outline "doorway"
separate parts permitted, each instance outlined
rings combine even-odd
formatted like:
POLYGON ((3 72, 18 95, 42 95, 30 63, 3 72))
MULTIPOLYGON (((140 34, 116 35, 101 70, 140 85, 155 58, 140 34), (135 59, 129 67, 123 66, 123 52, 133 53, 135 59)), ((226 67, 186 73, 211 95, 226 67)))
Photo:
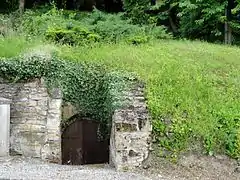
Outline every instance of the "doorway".
POLYGON ((89 118, 85 118, 75 117, 73 121, 67 127, 63 129, 62 138, 62 164, 75 165, 91 164, 95 164, 108 163, 109 161, 109 140, 100 140, 97 133, 100 125, 100 123, 89 118))

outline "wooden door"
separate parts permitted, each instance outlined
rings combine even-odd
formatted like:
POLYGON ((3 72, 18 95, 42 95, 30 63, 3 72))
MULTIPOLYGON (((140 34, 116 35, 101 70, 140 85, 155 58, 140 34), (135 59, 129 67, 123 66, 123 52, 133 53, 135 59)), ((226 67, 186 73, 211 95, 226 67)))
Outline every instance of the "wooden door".
POLYGON ((98 134, 99 123, 96 121, 84 118, 84 119, 77 120, 71 124, 63 131, 62 138, 62 163, 64 164, 75 165, 90 164, 107 163, 109 159, 109 145, 108 140, 104 140, 104 141, 99 139, 98 134))

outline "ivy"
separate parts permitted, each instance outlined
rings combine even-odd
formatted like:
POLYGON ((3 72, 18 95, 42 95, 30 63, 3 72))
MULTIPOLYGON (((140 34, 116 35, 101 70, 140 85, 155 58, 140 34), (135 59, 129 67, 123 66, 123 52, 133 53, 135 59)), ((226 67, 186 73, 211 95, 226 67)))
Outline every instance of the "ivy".
POLYGON ((71 61, 65 61, 54 56, 50 58, 46 56, 33 55, 28 57, 24 56, 20 56, 9 59, 0 59, 0 77, 14 83, 21 82, 30 81, 37 78, 43 78, 50 93, 52 88, 60 88, 63 94, 63 98, 64 102, 69 102, 77 108, 79 114, 83 116, 87 116, 95 120, 100 121, 101 129, 101 138, 108 138, 110 131, 112 114, 115 109, 123 105, 123 99, 121 99, 121 92, 128 87, 127 86, 129 80, 128 76, 123 76, 123 73, 111 72, 107 72, 107 70, 102 64, 94 64, 83 62, 80 63, 71 61))

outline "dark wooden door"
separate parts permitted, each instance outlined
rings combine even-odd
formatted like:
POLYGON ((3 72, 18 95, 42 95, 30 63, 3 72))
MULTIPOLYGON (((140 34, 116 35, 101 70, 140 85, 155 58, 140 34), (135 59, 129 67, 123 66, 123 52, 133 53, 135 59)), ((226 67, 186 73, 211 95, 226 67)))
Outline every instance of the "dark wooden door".
POLYGON ((98 135, 98 133, 99 123, 98 123, 94 121, 84 121, 83 130, 83 142, 84 152, 83 156, 84 164, 90 164, 105 163, 109 161, 109 145, 108 140, 99 140, 98 135))
POLYGON ((63 132, 62 137, 62 163, 65 164, 75 165, 88 164, 104 163, 108 162, 109 158, 109 145, 108 140, 101 141, 98 137, 98 133, 99 123, 95 121, 93 121, 89 119, 84 118, 84 119, 75 120, 75 122, 74 122, 67 127, 63 132))
POLYGON ((83 137, 81 134, 83 126, 83 121, 75 121, 75 122, 69 125, 64 131, 62 135, 62 163, 64 164, 75 165, 79 165, 83 164, 83 137))

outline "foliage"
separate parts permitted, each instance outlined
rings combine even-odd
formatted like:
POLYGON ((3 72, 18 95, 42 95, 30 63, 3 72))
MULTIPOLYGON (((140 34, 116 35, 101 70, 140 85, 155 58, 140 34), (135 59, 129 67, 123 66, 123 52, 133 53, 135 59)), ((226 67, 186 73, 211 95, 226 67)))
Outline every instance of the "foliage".
POLYGON ((54 42, 63 43, 61 44, 77 45, 94 42, 97 42, 100 38, 100 36, 96 34, 90 32, 86 29, 77 27, 73 28, 66 29, 56 28, 50 28, 46 31, 46 35, 45 35, 48 40, 52 40, 54 42))
POLYGON ((18 5, 18 0, 2 0, 0 3, 0 12, 3 11, 1 12, 5 12, 17 9, 18 5))
POLYGON ((150 2, 149 0, 124 0, 123 2, 123 6, 127 16, 131 18, 132 22, 135 24, 147 24, 151 22, 151 16, 145 13, 145 10, 149 8, 150 2))
POLYGON ((147 43, 149 40, 147 36, 135 36, 130 38, 129 37, 128 41, 130 44, 137 45, 144 43, 147 43))
POLYGON ((122 41, 128 41, 128 39, 137 36, 148 36, 148 38, 165 38, 171 38, 171 35, 162 27, 132 25, 130 20, 124 20, 122 14, 108 14, 101 12, 97 10, 90 14, 84 13, 82 14, 69 11, 65 12, 54 8, 44 14, 40 14, 40 15, 36 12, 31 11, 27 11, 23 16, 23 20, 21 25, 24 32, 33 36, 44 36, 48 39, 55 41, 54 42, 59 41, 63 43, 79 45, 77 44, 82 44, 82 42, 89 42, 100 41, 115 43, 122 41))
MULTIPOLYGON (((198 39, 205 40, 213 42, 223 42, 224 38, 224 24, 227 19, 225 14, 225 10, 227 6, 228 0, 212 0, 208 1, 200 0, 167 0, 157 1, 156 5, 152 7, 149 6, 149 1, 141 0, 136 1, 130 0, 125 0, 124 5, 126 13, 133 21, 133 23, 142 24, 150 23, 151 24, 165 25, 176 35, 178 35, 183 38, 194 39, 198 39)), ((234 44, 239 43, 240 26, 239 25, 240 2, 237 0, 235 3, 236 7, 233 7, 232 12, 233 16, 230 20, 231 27, 233 28, 234 44)))
POLYGON ((48 29, 48 28, 55 27, 62 27, 66 26, 70 22, 66 20, 62 17, 62 12, 57 10, 56 7, 53 7, 53 8, 45 13, 40 13, 37 11, 27 10, 23 15, 21 21, 19 25, 22 29, 23 32, 33 36, 44 36, 44 35, 48 29))
POLYGON ((137 25, 131 25, 129 21, 123 20, 121 14, 119 15, 109 15, 96 11, 95 14, 94 13, 92 17, 90 17, 88 21, 91 22, 90 28, 95 32, 101 36, 105 41, 116 42, 127 39, 128 37, 138 35, 145 35, 145 28, 137 25))
POLYGON ((180 11, 178 15, 180 18, 180 31, 182 35, 182 36, 187 37, 193 39, 206 39, 212 41, 214 41, 218 39, 223 39, 223 24, 222 17, 223 17, 225 13, 225 9, 227 1, 225 0, 218 1, 214 0, 208 1, 207 2, 202 0, 197 1, 193 1, 183 0, 179 2, 179 7, 180 11))
POLYGON ((8 32, 11 31, 11 24, 9 24, 8 18, 4 15, 0 14, 0 36, 5 36, 10 33, 8 32))
POLYGON ((147 30, 146 34, 148 34, 148 36, 154 39, 171 39, 173 38, 172 34, 167 31, 166 27, 162 26, 156 26, 152 25, 154 26, 148 26, 148 28, 146 28, 146 32, 147 30))
MULTIPOLYGON (((224 23, 226 20, 225 11, 228 1, 226 0, 212 0, 208 1, 200 0, 159 0, 155 6, 150 7, 150 0, 123 0, 124 15, 125 19, 131 20, 131 23, 124 23, 125 27, 131 24, 150 25, 164 25, 178 37, 192 39, 199 39, 214 42, 223 42, 224 28, 224 23)), ((46 26, 54 24, 59 25, 65 24, 66 21, 72 21, 71 16, 73 11, 63 11, 61 14, 53 4, 54 8, 49 11, 46 11, 52 6, 46 6, 43 8, 32 11, 28 11, 24 17, 27 22, 22 25, 30 31, 27 31, 36 35, 36 31, 46 30, 46 26), (61 17, 64 16, 65 20, 61 17), (39 27, 41 28, 34 28, 39 27)), ((239 15, 240 11, 239 0, 236 0, 232 12, 233 16, 230 22, 230 24, 233 30, 233 40, 235 44, 239 43, 240 26, 239 25, 239 15)), ((111 29, 117 28, 114 23, 118 22, 100 21, 98 28, 101 32, 104 29, 101 25, 112 27, 111 29)), ((17 2, 16 0, 4 0, 2 6, 10 5, 14 7, 16 6, 17 2)), ((78 13, 74 12, 76 15, 75 20, 81 21, 87 13, 78 13)), ((122 22, 121 20, 118 25, 123 29, 122 22)), ((83 25, 89 25, 88 23, 83 25)), ((46 32, 42 32, 43 35, 46 32)))
POLYGON ((150 1, 148 0, 125 0, 123 1, 124 5, 124 9, 127 11, 131 11, 134 7, 139 6, 146 7, 144 6, 150 5, 150 1))
POLYGON ((203 39, 211 41, 215 41, 223 38, 222 34, 223 32, 223 18, 225 15, 226 0, 219 1, 215 0, 207 1, 201 0, 197 1, 193 0, 168 0, 158 1, 156 5, 152 7, 149 7, 149 1, 147 2, 144 0, 135 1, 134 0, 135 4, 131 0, 125 1, 126 11, 130 11, 130 17, 134 18, 135 17, 140 19, 151 18, 153 22, 163 24, 169 27, 173 31, 178 31, 182 37, 193 39, 203 39), (142 11, 143 15, 139 15, 136 13, 141 13, 142 11))
POLYGON ((141 79, 146 82, 146 93, 148 106, 153 120, 153 133, 155 141, 161 148, 163 156, 171 157, 176 160, 180 152, 195 151, 205 153, 210 155, 220 153, 224 153, 236 158, 239 157, 239 126, 240 118, 239 109, 240 105, 239 96, 240 93, 239 76, 240 63, 239 58, 240 49, 236 47, 229 47, 199 42, 179 41, 164 41, 159 41, 135 46, 124 44, 113 44, 109 45, 105 44, 95 46, 90 49, 86 47, 69 47, 61 46, 58 53, 60 57, 76 61, 87 60, 90 62, 99 62, 103 63, 111 70, 124 70, 138 73, 141 79))
POLYGON ((44 78, 45 81, 50 92, 53 87, 57 87, 60 88, 63 94, 63 100, 72 104, 76 107, 81 115, 84 115, 100 121, 101 123, 101 132, 102 138, 109 138, 109 128, 113 111, 118 107, 122 105, 121 104, 117 106, 116 103, 119 104, 117 99, 120 99, 121 93, 114 93, 114 88, 120 90, 126 86, 126 82, 123 76, 115 76, 114 73, 107 73, 105 67, 94 63, 83 63, 85 62, 78 63, 70 61, 64 61, 54 57, 33 54, 29 56, 20 56, 9 59, 0 59, 0 77, 15 83, 25 81, 29 81, 36 78, 44 78))

